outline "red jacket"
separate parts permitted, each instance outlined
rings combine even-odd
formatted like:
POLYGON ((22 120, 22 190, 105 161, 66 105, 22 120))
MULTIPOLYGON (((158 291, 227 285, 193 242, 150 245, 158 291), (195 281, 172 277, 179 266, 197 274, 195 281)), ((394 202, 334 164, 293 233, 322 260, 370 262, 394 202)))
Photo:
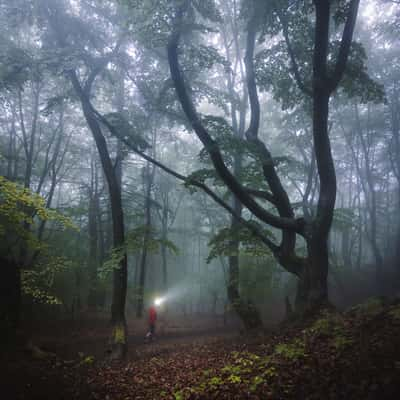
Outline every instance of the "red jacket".
POLYGON ((154 306, 151 306, 149 310, 149 322, 150 324, 154 324, 157 318, 157 314, 156 310, 154 306))

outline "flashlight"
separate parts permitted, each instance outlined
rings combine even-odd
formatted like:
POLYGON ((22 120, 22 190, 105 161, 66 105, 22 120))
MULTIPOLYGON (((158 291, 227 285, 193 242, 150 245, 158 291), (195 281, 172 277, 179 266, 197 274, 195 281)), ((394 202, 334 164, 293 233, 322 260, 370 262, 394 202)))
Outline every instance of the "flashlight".
POLYGON ((154 301, 155 306, 159 306, 166 300, 163 298, 156 298, 154 301))

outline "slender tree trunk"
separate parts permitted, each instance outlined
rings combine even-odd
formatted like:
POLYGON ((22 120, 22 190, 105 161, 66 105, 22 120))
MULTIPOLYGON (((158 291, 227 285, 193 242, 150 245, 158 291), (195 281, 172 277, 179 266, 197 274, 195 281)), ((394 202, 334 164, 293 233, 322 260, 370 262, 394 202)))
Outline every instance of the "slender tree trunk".
POLYGON ((143 316, 144 306, 144 289, 146 281, 146 264, 148 252, 148 243, 150 238, 151 232, 151 190, 153 182, 154 174, 154 166, 152 172, 151 170, 150 163, 147 163, 144 175, 144 183, 146 184, 145 195, 145 229, 143 241, 142 255, 141 255, 139 275, 138 298, 136 313, 136 317, 140 318, 143 316))
MULTIPOLYGON (((240 260, 239 255, 240 241, 234 239, 229 243, 233 253, 228 259, 228 269, 227 294, 230 304, 244 324, 245 329, 256 329, 262 327, 262 321, 259 313, 257 309, 250 299, 245 302, 240 294, 240 260)), ((235 136, 242 139, 244 136, 247 105, 247 87, 244 85, 241 101, 238 107, 236 98, 240 98, 235 90, 234 74, 228 74, 227 81, 227 87, 230 97, 230 111, 233 130, 235 136)), ((239 41, 239 35, 236 23, 236 5, 233 3, 233 18, 229 18, 229 22, 232 32, 234 47, 235 68, 239 65, 239 74, 244 83, 246 76, 241 60, 242 56, 239 41)), ((236 179, 240 175, 242 168, 242 156, 237 153, 234 157, 234 175, 236 179)), ((222 27, 224 45, 227 59, 231 61, 229 40, 227 31, 224 25, 222 27)), ((237 215, 241 216, 243 207, 238 198, 232 194, 232 207, 237 215)), ((233 235, 240 228, 240 224, 235 217, 231 217, 230 229, 233 235)))
MULTIPOLYGON (((115 170, 110 157, 106 141, 96 118, 89 103, 89 94, 84 92, 79 82, 75 73, 70 73, 70 78, 76 92, 80 99, 85 118, 94 138, 99 153, 100 159, 107 182, 108 186, 111 205, 113 240, 113 245, 114 249, 119 249, 125 245, 124 218, 122 205, 121 190, 115 170)), ((127 284, 127 260, 126 253, 124 252, 117 268, 114 269, 113 276, 113 290, 111 312, 112 333, 111 338, 111 358, 116 359, 120 359, 125 356, 127 347, 127 329, 125 315, 125 311, 127 284)))
MULTIPOLYGON (((240 295, 239 288, 239 255, 237 254, 229 256, 227 291, 229 301, 232 307, 238 315, 247 330, 257 329, 262 327, 262 321, 259 312, 253 303, 249 300, 245 302, 240 295)), ((241 214, 242 206, 240 202, 234 196, 233 202, 236 213, 241 214)), ((232 218, 231 223, 231 230, 234 232, 241 227, 236 218, 232 218)), ((230 244, 233 252, 238 252, 240 242, 236 240, 232 240, 230 244)))
POLYGON ((12 180, 13 180, 14 176, 14 173, 17 154, 16 153, 16 130, 15 121, 16 119, 15 106, 13 103, 12 110, 12 115, 11 126, 9 132, 8 154, 7 155, 7 179, 12 180))
POLYGON ((98 205, 98 180, 96 162, 92 159, 91 164, 91 181, 89 197, 88 222, 89 244, 89 257, 88 261, 89 273, 89 282, 88 305, 89 309, 95 309, 97 306, 97 279, 98 257, 98 249, 99 245, 98 234, 98 216, 99 210, 98 205))
POLYGON ((163 211, 162 232, 162 236, 163 242, 161 245, 162 268, 162 282, 163 290, 166 292, 168 288, 168 275, 167 254, 167 249, 165 241, 168 239, 168 229, 167 225, 168 221, 168 216, 163 214, 168 214, 168 209, 164 207, 163 211))

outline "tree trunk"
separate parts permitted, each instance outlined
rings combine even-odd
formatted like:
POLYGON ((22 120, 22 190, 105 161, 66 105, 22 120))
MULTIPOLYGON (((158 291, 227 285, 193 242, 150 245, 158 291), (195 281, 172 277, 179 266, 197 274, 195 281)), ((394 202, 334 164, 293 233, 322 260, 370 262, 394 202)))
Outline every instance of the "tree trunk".
POLYGON ((97 292, 97 279, 98 257, 98 230, 98 212, 99 214, 98 188, 96 163, 92 160, 91 167, 92 177, 89 198, 88 223, 89 243, 89 257, 88 261, 89 273, 89 280, 88 307, 95 310, 98 305, 97 292))
POLYGON ((2 277, 0 280, 0 338, 2 346, 5 348, 16 343, 17 335, 17 330, 19 326, 21 306, 21 272, 19 267, 13 262, 1 257, 0 262, 2 273, 2 277))
MULTIPOLYGON (((121 193, 121 189, 111 160, 106 141, 101 130, 99 123, 93 114, 92 109, 89 103, 89 94, 83 91, 75 73, 70 74, 71 81, 80 99, 84 116, 91 131, 99 153, 100 159, 107 182, 108 186, 111 205, 112 224, 113 236, 113 245, 114 249, 118 249, 125 245, 124 220, 121 193)), ((113 270, 113 290, 111 312, 112 333, 110 342, 111 346, 110 355, 112 359, 120 359, 125 356, 127 347, 127 331, 125 315, 125 309, 127 285, 127 259, 125 251, 117 267, 113 270)))
POLYGON ((329 305, 328 298, 328 287, 327 283, 329 262, 328 257, 328 241, 316 236, 307 242, 308 260, 298 277, 297 294, 296 293, 295 306, 296 314, 300 317, 311 315, 320 309, 329 305))
POLYGON ((146 265, 148 250, 148 242, 150 238, 151 220, 151 189, 153 181, 154 175, 154 166, 152 173, 150 170, 150 164, 147 162, 144 180, 146 184, 145 201, 145 229, 143 241, 143 245, 141 259, 140 263, 138 293, 138 299, 137 304, 136 315, 139 319, 143 316, 144 306, 144 290, 146 279, 146 265))
MULTIPOLYGON (((239 286, 239 269, 240 269, 238 252, 240 243, 238 240, 231 240, 230 245, 234 255, 229 256, 228 276, 227 287, 227 293, 229 301, 233 309, 237 314, 243 323, 246 330, 258 329, 258 328, 262 327, 262 321, 259 313, 256 307, 249 299, 245 302, 243 300, 240 295, 239 286)), ((240 201, 234 197, 233 200, 233 205, 237 214, 240 215, 242 211, 242 207, 240 201)), ((231 222, 231 231, 234 232, 238 229, 240 224, 236 218, 232 217, 231 222)))
POLYGON ((165 241, 168 239, 167 227, 165 226, 163 221, 162 234, 162 238, 164 242, 162 243, 161 244, 162 267, 162 282, 163 290, 166 292, 168 288, 168 278, 167 257, 167 249, 165 241))

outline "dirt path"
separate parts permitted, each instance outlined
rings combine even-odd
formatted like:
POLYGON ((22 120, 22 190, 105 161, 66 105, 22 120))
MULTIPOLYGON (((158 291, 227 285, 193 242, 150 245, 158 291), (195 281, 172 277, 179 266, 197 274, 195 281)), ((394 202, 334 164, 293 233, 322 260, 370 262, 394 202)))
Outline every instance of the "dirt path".
MULTIPOLYGON (((238 334, 238 329, 232 326, 225 328, 217 321, 199 321, 195 324, 190 321, 171 321, 168 325, 162 321, 157 328, 156 340, 146 344, 144 339, 147 327, 145 321, 130 319, 128 323, 128 349, 127 360, 141 359, 147 357, 151 357, 155 354, 170 352, 175 349, 196 344, 201 344, 223 338, 229 338, 238 334)), ((107 320, 97 320, 77 321, 44 327, 33 335, 32 341, 41 348, 56 355, 63 360, 73 360, 92 355, 98 361, 102 361, 107 356, 106 352, 110 333, 110 328, 107 320)))

